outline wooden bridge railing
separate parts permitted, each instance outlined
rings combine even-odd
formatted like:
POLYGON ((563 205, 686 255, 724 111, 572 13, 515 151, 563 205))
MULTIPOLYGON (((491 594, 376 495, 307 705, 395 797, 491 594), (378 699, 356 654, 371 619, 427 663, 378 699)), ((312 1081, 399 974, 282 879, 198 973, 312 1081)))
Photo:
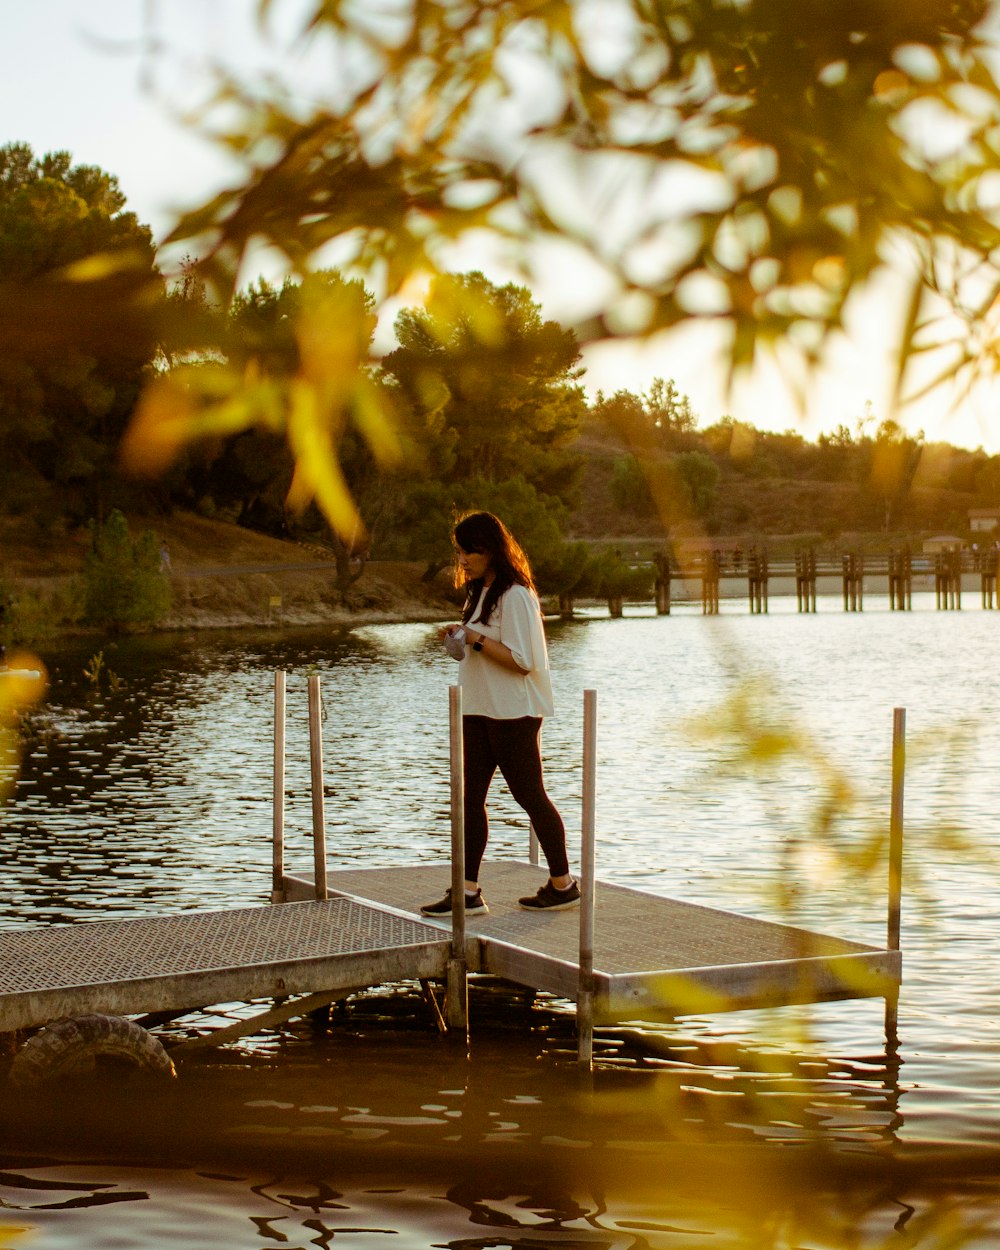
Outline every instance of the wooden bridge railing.
MULTIPOLYGON (((822 557, 811 547, 797 551, 792 559, 771 561, 766 550, 752 549, 747 556, 713 550, 682 565, 660 552, 651 561, 640 563, 655 570, 654 599, 657 615, 670 614, 673 582, 700 583, 702 611, 707 615, 719 614, 721 583, 737 579, 746 581, 750 613, 767 613, 770 583, 773 578, 794 579, 798 612, 816 612, 818 582, 822 579, 839 578, 845 611, 863 611, 865 581, 884 578, 891 610, 911 610, 914 577, 933 577, 936 606, 939 610, 961 609, 962 574, 979 573, 983 608, 1000 608, 1000 549, 992 548, 982 552, 951 550, 915 558, 908 547, 872 555, 856 551, 822 557)), ((565 592, 560 595, 560 615, 573 615, 573 595, 565 592)))

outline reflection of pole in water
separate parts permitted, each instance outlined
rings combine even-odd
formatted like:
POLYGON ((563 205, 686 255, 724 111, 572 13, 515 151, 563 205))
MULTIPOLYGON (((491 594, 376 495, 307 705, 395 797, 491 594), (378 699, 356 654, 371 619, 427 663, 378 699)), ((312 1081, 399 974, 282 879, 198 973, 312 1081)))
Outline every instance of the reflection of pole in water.
POLYGON ((577 1005, 578 1063, 588 1071, 592 1069, 593 1047, 595 860, 597 691, 584 690, 582 829, 581 864, 581 891, 578 1000, 577 1005))
POLYGON ((451 835, 451 912, 452 928, 451 951, 446 970, 446 1018, 449 1029, 461 1033, 468 1042, 468 995, 465 922, 464 783, 463 708, 461 685, 454 685, 449 688, 451 835))

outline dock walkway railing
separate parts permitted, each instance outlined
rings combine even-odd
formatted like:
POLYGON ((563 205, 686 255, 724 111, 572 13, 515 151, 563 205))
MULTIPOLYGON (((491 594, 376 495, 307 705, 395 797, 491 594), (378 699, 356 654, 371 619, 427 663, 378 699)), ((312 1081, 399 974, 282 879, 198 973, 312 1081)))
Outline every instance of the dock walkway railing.
MULTIPOLYGON (((452 896, 450 947, 445 982, 445 1010, 447 1030, 468 1036, 468 972, 493 972, 538 988, 558 979, 560 995, 575 997, 579 1064, 591 1068, 595 1019, 607 1017, 609 986, 619 975, 629 981, 630 973, 610 973, 606 964, 609 930, 602 939, 600 969, 595 966, 595 932, 598 899, 617 897, 615 888, 596 880, 597 732, 597 691, 585 690, 583 696, 583 770, 579 883, 581 895, 577 949, 565 948, 565 933, 557 951, 533 950, 530 939, 511 918, 488 916, 468 934, 465 911, 463 706, 460 686, 449 689, 451 816, 450 876, 452 896), (557 977, 542 965, 547 957, 563 968, 557 977)), ((887 1035, 895 1037, 897 1009, 903 837, 904 709, 895 709, 893 727, 893 764, 889 838, 888 928, 883 960, 877 948, 858 948, 858 957, 876 977, 867 991, 855 986, 848 997, 875 992, 885 997, 887 1035)), ((380 869, 338 870, 329 875, 335 890, 404 912, 412 910, 412 882, 402 885, 402 879, 430 871, 430 865, 380 869), (392 884, 374 879, 382 872, 397 879, 392 884)), ((283 884, 274 897, 315 898, 314 881, 282 875, 283 884)), ((827 972, 817 967, 816 1000, 844 997, 848 987, 822 981, 827 972)), ((275 678, 275 741, 282 735, 283 682, 275 678)), ((633 979, 636 1002, 644 1011, 654 1006, 648 987, 639 987, 645 974, 633 979)), ((692 968, 688 973, 706 984, 721 977, 725 984, 724 969, 692 968)), ((754 988, 732 991, 732 1001, 753 1005, 754 988)), ((715 912, 718 924, 761 924, 715 912)), ((324 839, 324 821, 316 815, 313 828, 314 842, 324 839)), ((773 969, 772 986, 756 1005, 770 1005, 777 968, 773 969)), ((684 903, 660 899, 665 910, 684 908, 684 903)), ((672 973, 664 967, 663 977, 687 976, 676 963, 672 973)), ((314 850, 314 865, 325 864, 325 850, 314 850)), ((529 833, 531 864, 537 866, 533 834, 529 833)), ((808 945, 821 936, 802 934, 808 945)), ((634 964, 634 968, 653 968, 649 962, 634 964)), ((620 915, 604 929, 621 922, 620 915)), ((634 907, 646 896, 636 895, 634 907)), ((316 789, 322 797, 321 776, 316 789)), ((276 819, 276 839, 281 835, 276 819)))

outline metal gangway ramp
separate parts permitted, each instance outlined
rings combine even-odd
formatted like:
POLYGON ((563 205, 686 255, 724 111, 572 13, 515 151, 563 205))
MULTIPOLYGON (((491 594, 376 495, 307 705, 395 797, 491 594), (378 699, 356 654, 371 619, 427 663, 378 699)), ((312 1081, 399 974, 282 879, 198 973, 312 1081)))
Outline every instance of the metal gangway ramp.
POLYGON ((0 1032, 32 1028, 60 1018, 93 1014, 128 1016, 195 1011, 216 1004, 310 995, 308 1004, 300 1000, 253 1018, 239 1031, 217 1030, 218 1042, 305 1013, 351 991, 400 980, 443 977, 450 947, 440 928, 348 898, 326 900, 110 921, 91 921, 18 930, 0 930, 0 1032))

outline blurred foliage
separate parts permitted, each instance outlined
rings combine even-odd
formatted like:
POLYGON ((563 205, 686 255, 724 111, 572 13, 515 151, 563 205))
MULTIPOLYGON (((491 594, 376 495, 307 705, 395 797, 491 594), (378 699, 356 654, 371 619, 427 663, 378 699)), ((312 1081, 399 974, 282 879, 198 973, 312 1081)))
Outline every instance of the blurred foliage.
POLYGON ((0 800, 5 800, 15 777, 20 756, 19 743, 21 719, 26 712, 44 696, 47 681, 44 667, 35 655, 16 651, 0 661, 0 800))
MULTIPOLYGON (((267 243, 301 273, 324 246, 339 240, 362 271, 378 275, 384 297, 399 294, 415 273, 439 270, 447 243, 486 229, 517 245, 551 238, 597 266, 613 284, 613 295, 577 326, 584 339, 674 325, 696 315, 728 323, 732 367, 748 364, 760 344, 791 336, 797 350, 814 360, 852 292, 886 263, 887 248, 904 249, 914 262, 913 307, 900 346, 911 351, 924 290, 947 295, 956 253, 990 268, 998 237, 988 187, 997 163, 996 86, 988 42, 989 0, 858 5, 849 0, 806 0, 791 22, 784 0, 609 0, 448 4, 404 0, 372 15, 356 4, 315 0, 305 6, 300 33, 325 51, 350 59, 352 75, 318 88, 310 105, 302 83, 221 81, 205 120, 229 152, 245 160, 246 180, 183 217, 172 238, 196 248, 205 278, 220 292, 232 292, 250 248, 267 243), (941 126, 953 137, 942 160, 927 140, 941 126)), ((288 12, 283 0, 261 0, 262 19, 288 12)), ((538 252, 524 245, 526 273, 538 252)))
MULTIPOLYGON (((568 272, 595 277, 583 283, 572 326, 578 342, 655 331, 701 317, 726 327, 730 372, 751 364, 763 345, 816 364, 851 295, 890 263, 906 273, 911 295, 897 338, 901 380, 912 357, 951 337, 950 370, 982 369, 995 359, 988 321, 998 285, 994 253, 999 237, 990 193, 997 166, 996 87, 988 45, 989 0, 858 5, 851 0, 807 0, 790 22, 784 0, 550 0, 546 4, 401 2, 375 12, 342 0, 311 0, 300 14, 282 0, 260 0, 261 22, 290 17, 301 44, 352 70, 324 80, 220 77, 198 124, 243 165, 244 178, 180 218, 167 243, 195 254, 196 282, 211 304, 226 308, 261 250, 283 258, 291 276, 305 281, 331 257, 375 290, 377 313, 435 287, 432 279, 452 267, 453 246, 491 238, 530 283, 556 255, 568 272), (956 336, 936 318, 957 310, 964 332, 956 336)), ((268 422, 279 425, 296 461, 295 502, 315 500, 341 535, 357 528, 335 449, 353 423, 378 458, 391 452, 390 421, 369 391, 362 352, 370 309, 357 304, 300 311, 300 365, 279 405, 255 376, 231 368, 153 388, 130 446, 134 462, 153 467, 188 441, 268 422)), ((457 283, 469 343, 479 347, 476 369, 454 342, 452 368, 488 392, 492 358, 506 351, 494 312, 457 283)), ((446 347, 428 318, 403 321, 425 352, 446 347)), ((190 322, 180 335, 189 348, 213 349, 210 318, 199 331, 190 322)), ((407 381, 431 412, 439 392, 419 369, 407 381)), ((476 450, 490 457, 486 431, 476 450)))

